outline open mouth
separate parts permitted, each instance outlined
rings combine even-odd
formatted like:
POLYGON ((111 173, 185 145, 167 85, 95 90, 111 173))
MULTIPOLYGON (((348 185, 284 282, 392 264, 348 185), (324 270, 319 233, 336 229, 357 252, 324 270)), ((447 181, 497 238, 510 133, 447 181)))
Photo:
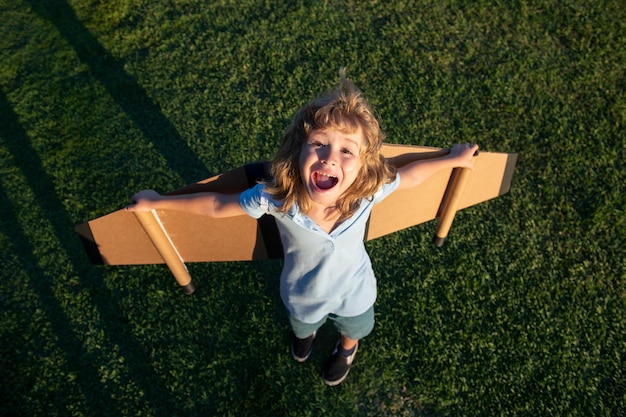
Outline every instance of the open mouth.
POLYGON ((335 186, 338 182, 337 177, 319 172, 314 172, 312 177, 314 183, 319 189, 326 190, 330 189, 335 186))

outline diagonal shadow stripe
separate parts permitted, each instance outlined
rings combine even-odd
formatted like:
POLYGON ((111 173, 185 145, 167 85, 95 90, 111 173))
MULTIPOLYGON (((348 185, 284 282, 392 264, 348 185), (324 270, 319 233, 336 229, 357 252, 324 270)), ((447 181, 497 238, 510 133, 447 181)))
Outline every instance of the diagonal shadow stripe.
MULTIPOLYGON (((19 254, 20 261, 29 277, 29 289, 38 296, 38 307, 42 309, 51 325, 52 332, 56 335, 60 349, 63 353, 64 365, 58 365, 58 374, 75 375, 81 393, 88 399, 86 406, 92 410, 100 410, 103 415, 120 415, 116 402, 110 400, 113 393, 101 384, 96 357, 92 354, 84 353, 83 344, 73 331, 68 318, 55 296, 48 276, 39 266, 34 247, 19 226, 19 219, 8 211, 12 204, 4 189, 0 187, 0 204, 3 208, 3 220, 0 224, 0 232, 8 237, 9 243, 5 250, 19 254)), ((28 392, 11 392, 16 388, 12 385, 3 388, 4 406, 16 413, 24 406, 28 411, 28 406, 25 402, 28 392)), ((75 402, 77 394, 72 392, 72 387, 67 384, 62 384, 61 389, 55 396, 61 403, 55 402, 54 406, 58 409, 69 409, 70 402, 75 402)), ((9 373, 3 373, 3 380, 19 384, 26 378, 35 378, 34 374, 25 376, 17 369, 15 374, 11 374, 11 370, 4 369, 9 373)), ((50 347, 42 343, 36 343, 37 351, 31 353, 36 357, 44 357, 50 347)), ((19 346, 14 346, 10 351, 19 351, 19 346)), ((20 354, 14 354, 15 359, 19 358, 20 354)), ((3 342, 10 345, 10 340, 3 342)), ((20 389, 28 389, 23 385, 20 389)))
MULTIPOLYGON (((50 321, 54 332, 62 343, 66 361, 79 382, 95 414, 101 409, 103 415, 119 416, 111 395, 101 383, 94 354, 85 353, 82 342, 76 335, 60 302, 55 296, 50 279, 51 271, 44 271, 39 266, 35 248, 22 228, 15 212, 11 211, 11 202, 4 190, 0 187, 0 212, 3 216, 0 229, 11 241, 11 249, 20 257, 20 263, 28 269, 31 290, 38 296, 40 304, 50 321)), ((71 270, 78 275, 89 266, 77 260, 83 257, 72 256, 83 251, 73 232, 73 223, 65 211, 62 203, 54 193, 54 186, 31 143, 29 136, 20 124, 18 118, 4 93, 0 89, 0 138, 15 160, 16 165, 20 167, 25 178, 53 230, 55 237, 72 263, 71 270)), ((146 393, 146 399, 153 408, 177 409, 176 403, 166 388, 154 382, 161 382, 161 377, 155 373, 151 366, 151 360, 126 323, 127 319, 119 309, 102 279, 100 271, 90 271, 90 284, 98 295, 91 298, 99 313, 100 321, 94 325, 102 328, 106 339, 119 347, 133 381, 146 393)))
POLYGON ((206 176, 206 167, 180 136, 173 125, 163 114, 159 106, 150 99, 143 88, 124 70, 123 64, 115 59, 84 26, 71 7, 65 0, 29 0, 32 10, 44 19, 50 21, 64 38, 74 49, 79 59, 89 67, 91 72, 141 131, 146 139, 152 142, 159 153, 164 156, 170 169, 177 173, 188 184, 206 176))

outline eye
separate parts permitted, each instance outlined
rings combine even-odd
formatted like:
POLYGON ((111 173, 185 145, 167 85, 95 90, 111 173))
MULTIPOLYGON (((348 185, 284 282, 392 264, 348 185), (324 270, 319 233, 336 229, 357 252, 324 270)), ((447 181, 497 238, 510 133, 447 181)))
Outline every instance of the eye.
POLYGON ((345 148, 340 151, 343 153, 349 155, 353 155, 353 153, 350 149, 346 148, 345 148))

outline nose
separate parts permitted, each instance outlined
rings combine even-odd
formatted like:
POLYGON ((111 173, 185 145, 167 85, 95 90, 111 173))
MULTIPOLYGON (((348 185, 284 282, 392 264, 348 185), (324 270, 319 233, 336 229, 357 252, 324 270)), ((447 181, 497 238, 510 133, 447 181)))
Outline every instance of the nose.
POLYGON ((323 146, 319 151, 319 158, 322 163, 327 164, 334 165, 336 161, 337 156, 337 152, 333 150, 331 146, 323 146))

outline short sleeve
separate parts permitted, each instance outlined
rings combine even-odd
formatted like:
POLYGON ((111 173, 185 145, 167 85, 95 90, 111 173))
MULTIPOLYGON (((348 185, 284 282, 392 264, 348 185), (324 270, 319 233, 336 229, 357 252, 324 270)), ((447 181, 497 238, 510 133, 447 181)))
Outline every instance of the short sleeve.
POLYGON ((377 193, 374 194, 373 199, 373 203, 378 203, 384 199, 398 188, 400 183, 400 176, 396 175, 395 179, 391 182, 384 184, 377 193))
POLYGON ((254 218, 259 218, 265 214, 271 214, 271 211, 275 206, 274 202, 269 195, 265 191, 263 184, 257 184, 257 185, 244 191, 240 195, 239 202, 243 210, 250 216, 254 218))

